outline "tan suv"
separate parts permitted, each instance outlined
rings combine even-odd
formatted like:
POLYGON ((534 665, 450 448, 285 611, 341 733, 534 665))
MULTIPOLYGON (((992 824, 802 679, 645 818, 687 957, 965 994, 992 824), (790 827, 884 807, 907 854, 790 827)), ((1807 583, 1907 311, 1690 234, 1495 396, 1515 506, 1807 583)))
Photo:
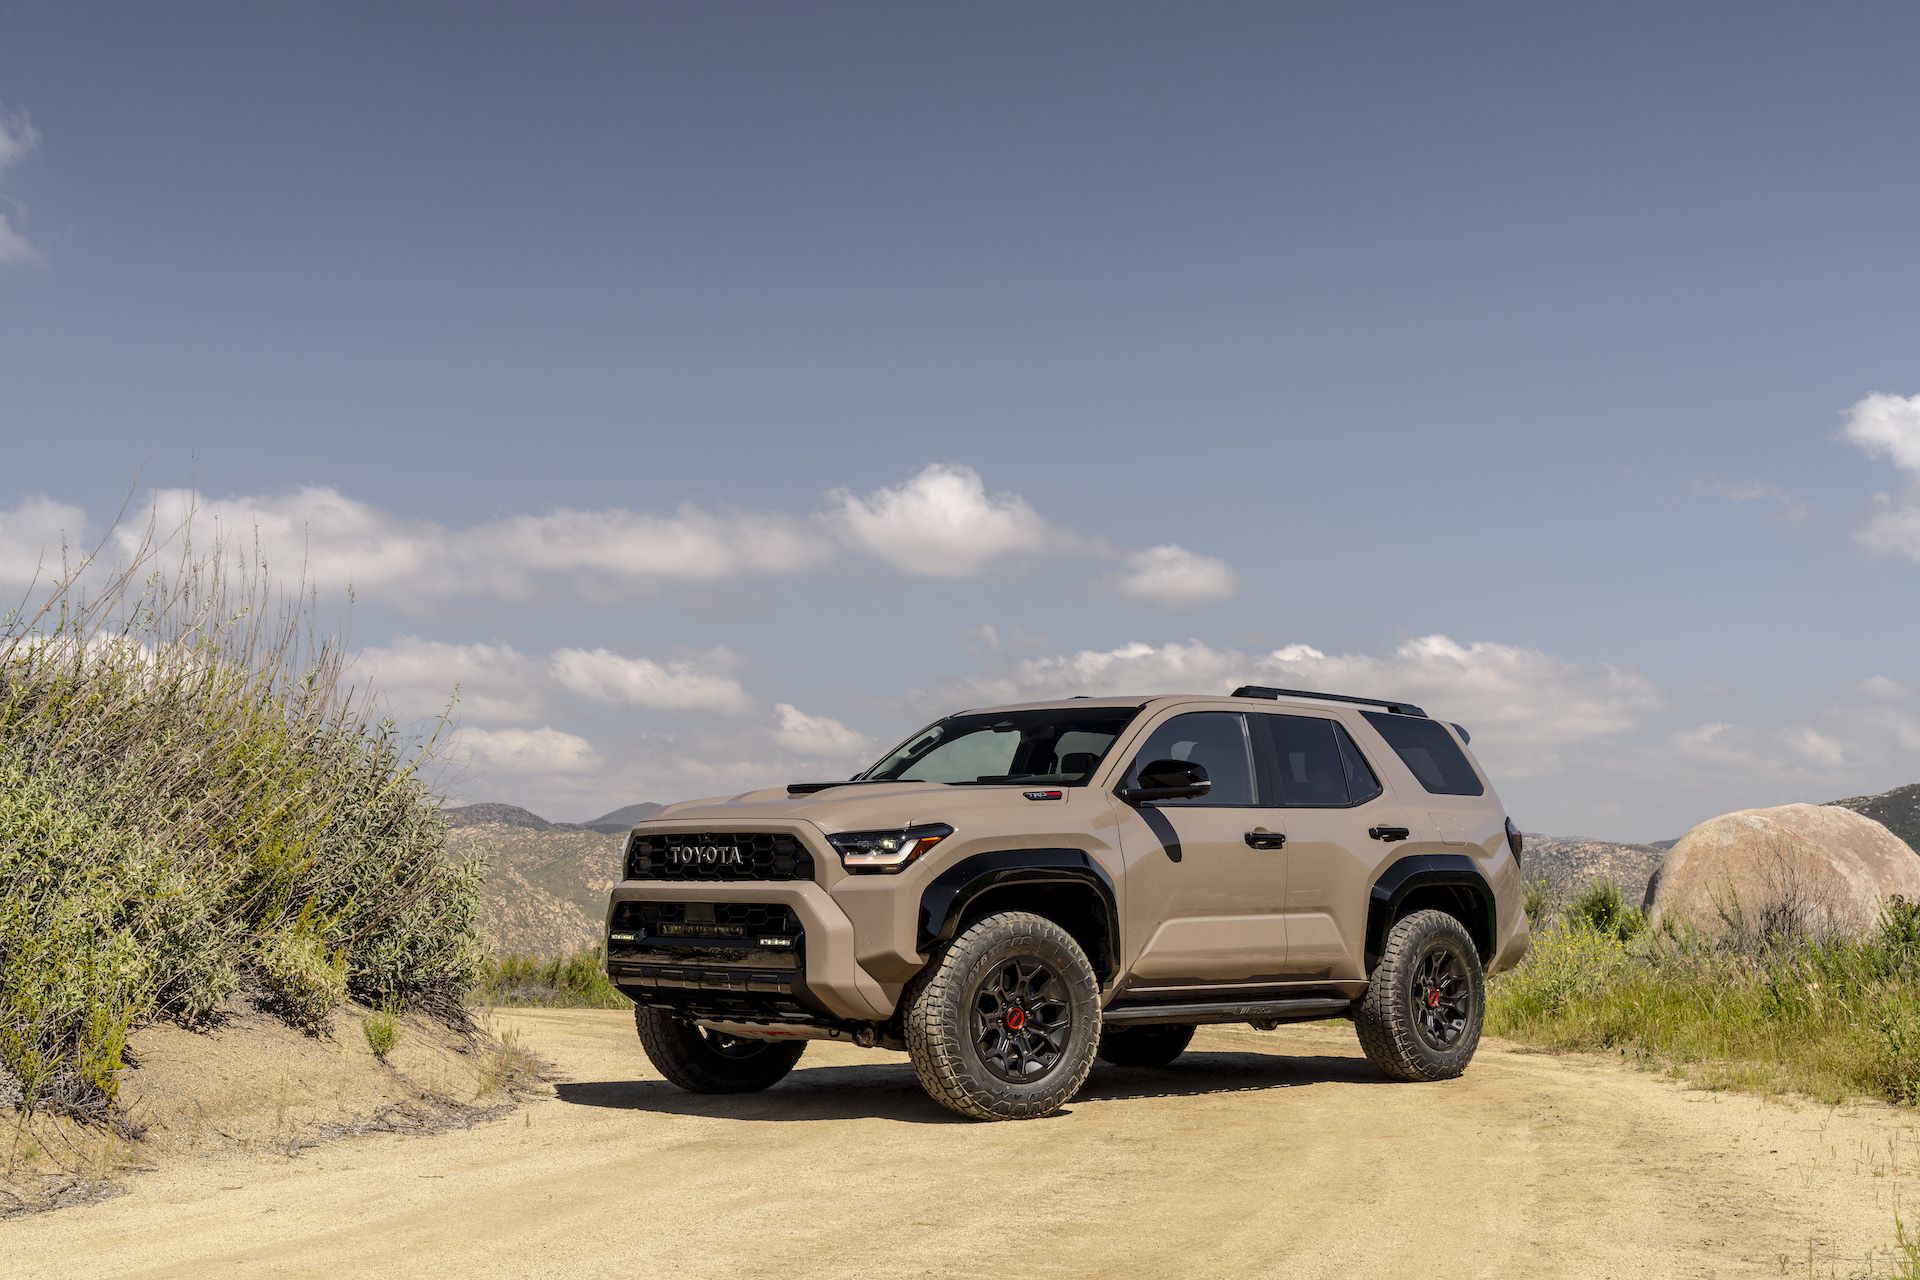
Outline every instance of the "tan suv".
POLYGON ((1097 1056, 1130 1067, 1165 1067, 1187 1047, 1197 1025, 1352 1017, 1365 1053, 1384 1074, 1412 1081, 1462 1073, 1480 1038, 1487 974, 1517 964, 1528 946, 1518 833, 1467 749, 1467 734, 1405 703, 1248 686, 1229 696, 1096 698, 968 711, 929 725, 851 781, 801 784, 664 808, 632 831, 608 913, 607 970, 614 984, 636 1002, 639 1036, 652 1063, 671 1082, 702 1093, 764 1090, 791 1070, 811 1038, 906 1050, 929 1094, 957 1113, 983 1119, 1036 1117, 1057 1110, 1078 1091, 1097 1056))

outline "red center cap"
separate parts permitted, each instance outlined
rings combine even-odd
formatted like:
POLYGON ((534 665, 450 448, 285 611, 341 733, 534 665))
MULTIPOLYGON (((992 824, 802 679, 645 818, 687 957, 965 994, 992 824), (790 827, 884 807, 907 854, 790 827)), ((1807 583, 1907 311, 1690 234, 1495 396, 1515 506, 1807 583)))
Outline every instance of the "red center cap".
POLYGON ((1441 1002, 1441 992, 1437 989, 1432 989, 1428 992, 1425 1003, 1429 1009, 1437 1009, 1441 1002))
POLYGON ((1008 1008, 1005 1014, 1005 1024, 1008 1029, 1017 1031, 1023 1028, 1027 1019, 1027 1015, 1022 1007, 1016 1005, 1008 1008))

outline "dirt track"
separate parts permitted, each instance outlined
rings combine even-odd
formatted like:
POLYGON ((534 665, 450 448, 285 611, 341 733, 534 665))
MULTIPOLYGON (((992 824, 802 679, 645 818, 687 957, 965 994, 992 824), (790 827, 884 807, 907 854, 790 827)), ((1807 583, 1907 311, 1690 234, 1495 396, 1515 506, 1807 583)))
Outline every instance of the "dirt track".
POLYGON ((1804 1275, 1808 1252, 1845 1275, 1891 1242, 1895 1205, 1920 1206, 1920 1125, 1912 1114, 1871 1106, 1837 1109, 1696 1092, 1610 1063, 1485 1046, 1465 1079, 1431 1087, 1383 1084, 1369 1071, 1344 1023, 1282 1030, 1208 1029, 1176 1068, 1155 1072, 1100 1067, 1069 1112, 1041 1122, 983 1125, 954 1121, 924 1099, 902 1058, 816 1044, 797 1073, 772 1093, 743 1099, 689 1097, 653 1077, 622 1014, 525 1011, 497 1016, 556 1067, 554 1094, 501 1121, 438 1136, 350 1138, 290 1159, 259 1154, 138 1175, 122 1198, 0 1224, 0 1276, 376 1275, 717 1277, 1026 1275, 1049 1276, 1780 1276, 1782 1254, 1804 1275))

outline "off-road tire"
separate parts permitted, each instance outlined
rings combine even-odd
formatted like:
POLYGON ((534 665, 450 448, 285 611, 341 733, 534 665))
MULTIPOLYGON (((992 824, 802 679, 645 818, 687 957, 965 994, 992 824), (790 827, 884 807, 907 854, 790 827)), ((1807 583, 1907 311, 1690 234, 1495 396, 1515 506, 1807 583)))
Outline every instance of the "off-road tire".
POLYGON ((664 1078, 683 1089, 704 1094, 754 1093, 769 1088, 790 1073, 806 1049, 806 1041, 755 1041, 718 1035, 666 1010, 640 1006, 634 1011, 639 1037, 647 1057, 664 1078))
MULTIPOLYGON (((1063 928, 1044 918, 1027 912, 1005 912, 980 919, 939 951, 903 995, 903 1035, 920 1084, 935 1101, 962 1116, 982 1120, 1026 1119, 1047 1115, 1059 1109, 1078 1092, 1092 1067, 1101 1036, 1097 976, 1081 947, 1063 928), (1047 1015, 1065 1028, 1049 1064, 1028 1079, 1009 1079, 991 1066, 980 1042, 985 1033, 981 1005, 993 1002, 1009 970, 1038 964, 1050 978, 1047 1015)), ((1035 1032, 1027 1030, 1024 1011, 1020 1025, 1030 1038, 1035 1032)))
POLYGON ((1470 1061, 1480 1039, 1485 1009, 1485 976, 1477 949, 1464 926, 1453 916, 1434 909, 1410 914, 1392 925, 1366 993, 1354 1014, 1360 1044, 1367 1058, 1385 1075, 1402 1081, 1435 1081, 1460 1076, 1470 1061), (1450 962, 1460 976, 1458 991, 1464 1017, 1454 1039, 1442 1046, 1423 1021, 1424 999, 1416 993, 1425 966, 1439 956, 1450 962))
POLYGON ((1169 1024, 1129 1028, 1113 1028, 1103 1031, 1097 1054, 1103 1060, 1118 1066, 1155 1068, 1169 1065, 1187 1049, 1197 1029, 1194 1024, 1169 1024))

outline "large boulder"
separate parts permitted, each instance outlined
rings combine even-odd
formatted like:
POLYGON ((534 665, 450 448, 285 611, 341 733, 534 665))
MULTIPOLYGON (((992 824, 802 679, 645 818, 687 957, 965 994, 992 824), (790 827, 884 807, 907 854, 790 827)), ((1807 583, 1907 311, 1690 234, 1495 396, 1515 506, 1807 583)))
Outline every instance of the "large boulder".
POLYGON ((1714 818, 1693 828, 1666 854, 1648 890, 1647 905, 1654 924, 1669 916, 1710 931, 1722 930, 1734 919, 1753 932, 1798 927, 1817 934, 1861 934, 1873 926, 1885 901, 1896 895, 1920 902, 1920 857, 1881 823, 1840 807, 1793 804, 1771 808, 1746 810, 1714 818))

